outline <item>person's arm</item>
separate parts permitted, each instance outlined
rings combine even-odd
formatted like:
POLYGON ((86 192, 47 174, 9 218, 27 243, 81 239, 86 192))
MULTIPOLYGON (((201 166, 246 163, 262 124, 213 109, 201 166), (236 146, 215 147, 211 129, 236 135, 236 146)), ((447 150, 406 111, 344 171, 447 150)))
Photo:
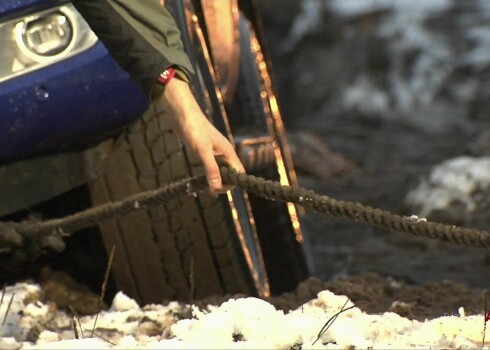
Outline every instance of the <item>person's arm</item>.
POLYGON ((163 96, 164 101, 169 113, 173 129, 185 144, 198 154, 203 163, 210 190, 215 193, 228 189, 223 187, 219 167, 217 160, 227 164, 240 172, 245 172, 244 168, 239 159, 232 145, 211 123, 202 112, 197 102, 194 98, 188 84, 181 80, 174 78, 166 85, 163 96))
POLYGON ((193 73, 193 69, 184 50, 179 31, 173 17, 165 7, 161 5, 159 0, 72 0, 74 5, 116 61, 131 77, 136 84, 149 96, 153 86, 157 80, 158 76, 166 69, 172 66, 176 66, 188 76, 193 73))
MULTIPOLYGON (((150 96, 160 74, 169 67, 175 67, 185 78, 194 73, 188 58, 184 51, 179 31, 172 16, 165 7, 160 4, 160 0, 73 0, 74 5, 120 66, 129 73, 132 79, 150 96)), ((203 113, 192 94, 187 82, 174 78, 169 81, 165 88, 158 89, 163 95, 155 98, 162 98, 168 109, 174 130, 184 143, 197 153, 202 161, 211 192, 224 191, 217 162, 219 158, 239 171, 245 171, 231 144, 210 122, 203 113)))

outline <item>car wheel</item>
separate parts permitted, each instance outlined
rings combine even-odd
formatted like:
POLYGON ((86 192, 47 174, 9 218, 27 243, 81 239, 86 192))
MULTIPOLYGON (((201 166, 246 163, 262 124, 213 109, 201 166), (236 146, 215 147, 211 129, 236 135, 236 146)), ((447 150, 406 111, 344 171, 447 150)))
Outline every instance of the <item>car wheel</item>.
MULTIPOLYGON (((257 294, 240 247, 236 240, 236 229, 230 219, 231 213, 227 205, 228 200, 226 194, 216 198, 206 193, 200 193, 175 199, 164 205, 157 206, 147 210, 140 210, 126 216, 100 223, 99 227, 107 252, 115 245, 116 251, 112 269, 117 288, 144 304, 158 302, 164 299, 190 301, 213 295, 232 293, 257 294)), ((120 200, 134 193, 151 190, 194 174, 201 167, 196 156, 185 150, 171 129, 169 121, 163 110, 155 105, 113 142, 112 151, 105 164, 106 173, 88 185, 94 205, 120 200)))
MULTIPOLYGON (((297 218, 294 207, 250 196, 238 188, 216 198, 204 193, 179 198, 161 206, 135 212, 127 216, 100 223, 99 227, 107 252, 115 245, 116 253, 112 269, 116 287, 144 304, 170 299, 190 302, 213 295, 240 293, 265 297, 271 294, 270 280, 274 294, 292 289, 308 275, 301 245, 297 218)), ((244 32, 240 45, 240 75, 233 103, 225 105, 221 99, 204 36, 195 17, 188 26, 190 16, 186 15, 184 8, 178 5, 175 14, 180 26, 185 46, 198 74, 191 83, 197 99, 206 113, 219 129, 233 139, 239 148, 257 155, 261 160, 248 170, 252 173, 287 182, 287 169, 283 165, 288 154, 283 132, 273 125, 281 117, 272 115, 269 104, 273 94, 268 90, 257 62, 260 51, 251 50, 253 35, 245 20, 241 19, 240 36, 244 32)), ((170 126, 168 118, 158 104, 154 104, 150 109, 112 142, 110 154, 106 161, 105 174, 89 184, 93 204, 99 204, 122 199, 136 192, 155 189, 180 179, 202 173, 202 167, 197 156, 182 146, 170 126)))

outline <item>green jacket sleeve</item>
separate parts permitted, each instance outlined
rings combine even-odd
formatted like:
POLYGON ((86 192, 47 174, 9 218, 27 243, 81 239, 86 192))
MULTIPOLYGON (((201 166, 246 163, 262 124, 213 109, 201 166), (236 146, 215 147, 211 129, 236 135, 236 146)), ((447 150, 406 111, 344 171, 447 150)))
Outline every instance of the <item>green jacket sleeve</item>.
POLYGON ((131 77, 135 82, 139 86, 149 95, 160 73, 165 69, 171 66, 176 66, 182 72, 188 76, 194 73, 188 57, 184 51, 178 28, 172 16, 166 8, 160 4, 160 0, 73 0, 74 5, 116 61, 131 77))

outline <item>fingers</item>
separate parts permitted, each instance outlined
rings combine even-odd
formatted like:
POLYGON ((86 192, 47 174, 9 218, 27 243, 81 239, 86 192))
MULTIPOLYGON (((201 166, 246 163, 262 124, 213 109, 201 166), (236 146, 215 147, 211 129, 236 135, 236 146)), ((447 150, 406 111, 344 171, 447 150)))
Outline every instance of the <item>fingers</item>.
POLYGON ((213 147, 203 147, 197 150, 200 155, 204 168, 205 175, 209 186, 210 191, 213 193, 218 193, 223 192, 221 175, 219 167, 212 148, 213 147))
POLYGON ((227 165, 241 173, 245 173, 245 171, 244 167, 236 153, 232 145, 226 140, 226 144, 224 148, 222 150, 222 154, 218 156, 218 163, 221 165, 227 165))
MULTIPOLYGON (((240 169, 243 169, 243 167, 240 168, 241 163, 239 162, 238 166, 230 164, 231 163, 225 156, 221 155, 215 155, 215 158, 217 162, 220 167, 222 166, 231 167, 235 169, 239 172, 244 172, 244 171, 240 169)), ((231 190, 235 187, 233 185, 225 184, 222 183, 222 190, 219 192, 225 192, 229 190, 231 190)))
POLYGON ((229 166, 235 169, 239 172, 246 172, 234 149, 230 142, 218 132, 215 137, 211 137, 210 143, 201 144, 197 149, 203 164, 210 191, 215 194, 225 192, 233 187, 231 186, 223 186, 219 165, 224 165, 229 166))

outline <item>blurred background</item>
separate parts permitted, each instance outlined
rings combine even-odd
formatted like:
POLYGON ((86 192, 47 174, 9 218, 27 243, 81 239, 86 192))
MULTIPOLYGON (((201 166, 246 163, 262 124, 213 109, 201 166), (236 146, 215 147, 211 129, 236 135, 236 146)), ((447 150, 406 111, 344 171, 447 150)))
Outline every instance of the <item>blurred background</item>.
MULTIPOLYGON (((490 88, 490 2, 483 0, 264 0, 258 1, 262 14, 279 97, 301 185, 338 199, 356 201, 400 214, 415 214, 446 223, 490 229, 490 130, 489 126, 490 88)), ((478 288, 489 287, 490 253, 482 249, 457 246, 402 234, 386 232, 344 220, 308 213, 302 219, 316 276, 325 281, 337 276, 374 272, 384 276, 394 276, 414 284, 447 279, 478 288)))

